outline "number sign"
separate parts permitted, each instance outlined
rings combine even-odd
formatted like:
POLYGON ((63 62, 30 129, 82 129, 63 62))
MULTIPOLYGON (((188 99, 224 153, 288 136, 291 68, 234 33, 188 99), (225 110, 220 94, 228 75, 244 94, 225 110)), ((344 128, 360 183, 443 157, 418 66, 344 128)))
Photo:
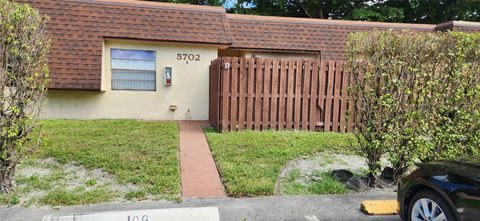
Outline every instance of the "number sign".
POLYGON ((178 53, 176 58, 177 60, 186 61, 200 61, 200 54, 190 54, 182 53, 184 54, 178 53))

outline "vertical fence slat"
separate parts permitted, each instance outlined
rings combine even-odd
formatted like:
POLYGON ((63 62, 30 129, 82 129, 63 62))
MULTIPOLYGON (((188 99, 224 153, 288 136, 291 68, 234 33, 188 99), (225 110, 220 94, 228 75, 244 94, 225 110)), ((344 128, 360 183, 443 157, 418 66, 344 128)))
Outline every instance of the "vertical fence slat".
POLYGON ((278 129, 277 125, 278 123, 278 110, 277 106, 278 102, 278 91, 279 81, 278 64, 278 60, 276 59, 272 61, 272 86, 271 109, 270 128, 273 129, 278 129))
POLYGON ((325 131, 327 132, 331 131, 331 126, 332 122, 331 117, 332 119, 332 109, 333 89, 334 80, 335 62, 333 61, 329 61, 328 64, 328 73, 327 90, 325 106, 325 121, 324 119, 325 131))
MULTIPOLYGON (((342 80, 341 96, 341 101, 340 124, 340 132, 346 132, 347 130, 346 114, 347 108, 347 100, 348 86, 349 74, 342 68, 342 80)), ((342 63, 342 67, 343 67, 344 63, 342 63)))
POLYGON ((261 122, 262 104, 262 98, 261 96, 263 92, 262 90, 263 78, 263 70, 264 59, 259 59, 258 58, 256 67, 256 71, 255 96, 255 106, 254 125, 254 129, 256 130, 260 130, 262 121, 261 122))
POLYGON ((296 64, 294 72, 295 74, 295 87, 294 92, 295 90, 294 97, 294 112, 293 110, 294 129, 300 129, 300 124, 301 118, 300 120, 301 112, 301 102, 302 92, 303 70, 302 65, 303 67, 302 61, 298 60, 294 63, 296 64))
POLYGON ((238 93, 238 58, 233 57, 231 60, 231 101, 230 99, 231 105, 231 130, 233 131, 237 130, 238 126, 238 110, 237 112, 238 104, 238 98, 239 100, 238 93))
POLYGON ((308 117, 309 109, 309 104, 310 86, 311 80, 310 82, 311 76, 311 62, 307 60, 304 64, 304 68, 303 75, 304 76, 303 80, 303 84, 302 105, 302 114, 301 118, 302 122, 301 129, 304 130, 308 130, 308 125, 309 121, 308 117))
POLYGON ((340 111, 339 107, 340 103, 341 80, 341 76, 342 70, 341 63, 337 61, 335 65, 335 77, 334 94, 333 99, 334 97, 333 113, 332 131, 337 132, 339 131, 339 115, 340 111))
POLYGON ((221 65, 220 60, 216 60, 215 65, 214 72, 215 70, 215 103, 216 107, 214 111, 215 111, 214 115, 217 119, 215 121, 215 125, 216 123, 217 130, 219 130, 221 117, 220 116, 220 82, 221 84, 220 77, 221 65))
POLYGON ((238 107, 239 111, 239 116, 238 121, 239 119, 239 125, 238 130, 243 130, 245 126, 246 106, 245 107, 246 99, 246 95, 245 93, 247 89, 247 72, 246 59, 241 57, 239 67, 240 67, 240 71, 239 86, 239 103, 238 107))
POLYGON ((287 74, 287 69, 288 61, 286 60, 281 60, 280 78, 279 99, 279 119, 278 128, 282 130, 287 128, 286 125, 287 96, 288 98, 287 91, 287 84, 288 86, 287 79, 288 81, 287 74))
POLYGON ((288 63, 287 82, 288 87, 287 88, 287 97, 286 124, 286 129, 293 129, 293 118, 292 120, 294 108, 293 106, 294 93, 295 74, 294 67, 295 61, 291 59, 288 63))
MULTIPOLYGON (((349 102, 348 109, 349 113, 348 124, 348 130, 350 133, 353 129, 354 125, 354 100, 349 94, 349 102)), ((349 73, 349 87, 351 87, 354 83, 354 75, 351 73, 349 73)))
POLYGON ((271 121, 270 114, 271 110, 270 109, 270 98, 272 94, 271 89, 272 82, 271 81, 271 60, 269 59, 265 59, 264 62, 264 73, 263 94, 263 99, 262 118, 263 122, 262 123, 262 130, 267 130, 269 127, 269 122, 271 121))
POLYGON ((255 68, 254 70, 255 64, 255 60, 254 58, 250 58, 249 60, 248 58, 248 67, 247 88, 248 93, 247 102, 247 120, 246 125, 247 125, 246 129, 253 129, 252 124, 253 126, 253 103, 254 97, 253 99, 254 93, 254 84, 255 68))
POLYGON ((216 129, 217 131, 221 130, 220 125, 221 120, 220 111, 222 107, 222 106, 220 103, 220 82, 221 84, 220 77, 220 61, 217 59, 214 64, 215 66, 212 70, 216 73, 214 74, 215 78, 215 89, 214 93, 215 105, 217 105, 217 107, 213 110, 214 112, 214 117, 216 117, 215 121, 214 119, 216 129))
MULTIPOLYGON (((222 112, 223 117, 222 130, 223 130, 227 131, 231 129, 230 126, 231 119, 230 118, 230 112, 231 108, 230 103, 230 88, 231 90, 230 83, 230 72, 231 68, 222 68, 221 70, 222 74, 221 74, 223 78, 222 93, 223 113, 222 112)), ((224 58, 222 63, 225 64, 229 64, 230 62, 230 58, 224 58)))
POLYGON ((309 126, 309 130, 311 131, 315 131, 316 127, 317 116, 316 112, 317 108, 317 103, 318 95, 317 88, 318 90, 319 65, 317 61, 313 61, 312 72, 312 76, 311 85, 312 85, 310 93, 311 98, 310 99, 310 106, 309 121, 310 119, 309 126))
POLYGON ((319 121, 323 121, 323 125, 322 129, 324 132, 326 127, 325 122, 325 112, 326 86, 326 74, 328 70, 328 65, 327 67, 328 62, 324 61, 322 61, 321 64, 319 88, 318 92, 319 96, 319 99, 318 104, 320 108, 320 110, 319 121))

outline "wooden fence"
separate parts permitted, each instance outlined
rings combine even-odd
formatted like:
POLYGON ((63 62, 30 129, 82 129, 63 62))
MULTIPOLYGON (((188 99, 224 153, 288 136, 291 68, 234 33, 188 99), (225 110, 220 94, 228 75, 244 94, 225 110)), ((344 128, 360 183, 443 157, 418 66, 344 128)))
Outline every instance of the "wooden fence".
POLYGON ((329 131, 340 132, 351 131, 353 127, 353 118, 347 118, 347 111, 353 110, 353 104, 347 95, 347 89, 352 80, 349 74, 343 71, 343 61, 326 61, 271 59, 226 57, 213 60, 210 66, 210 106, 209 119, 212 126, 219 131, 233 131, 246 129, 259 130, 272 129, 277 130, 293 130, 329 131))

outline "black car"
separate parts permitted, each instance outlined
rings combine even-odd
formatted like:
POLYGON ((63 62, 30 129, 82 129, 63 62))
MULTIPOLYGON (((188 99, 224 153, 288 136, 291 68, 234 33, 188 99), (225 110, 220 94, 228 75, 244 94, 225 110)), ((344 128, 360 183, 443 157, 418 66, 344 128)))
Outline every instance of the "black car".
POLYGON ((398 188, 398 199, 400 206, 400 215, 404 220, 413 221, 480 221, 480 158, 466 158, 457 160, 443 160, 420 164, 409 174, 401 179, 398 188))

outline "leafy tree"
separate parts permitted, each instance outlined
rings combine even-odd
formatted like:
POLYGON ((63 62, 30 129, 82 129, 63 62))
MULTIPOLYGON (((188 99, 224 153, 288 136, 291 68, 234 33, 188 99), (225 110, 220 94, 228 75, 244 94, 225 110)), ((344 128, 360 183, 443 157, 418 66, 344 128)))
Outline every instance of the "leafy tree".
MULTIPOLYGON (((301 17, 328 19, 340 19, 370 21, 400 22, 417 23, 426 23, 435 24, 451 20, 480 21, 480 1, 476 0, 406 0, 402 1, 394 0, 238 0, 234 7, 227 10, 231 13, 267 15, 278 16, 301 17)), ((220 6, 226 3, 229 0, 147 0, 150 1, 167 2, 188 4, 220 6)))
POLYGON ((435 24, 451 20, 480 21, 480 1, 476 0, 415 0, 401 1, 389 0, 384 4, 390 7, 402 8, 404 15, 402 22, 417 23, 424 23, 435 24))
POLYGON ((391 22, 400 22, 404 21, 404 9, 397 7, 393 7, 386 5, 374 5, 368 6, 368 5, 363 7, 352 10, 350 14, 344 17, 344 19, 355 20, 368 21, 391 22))
POLYGON ((340 19, 350 14, 355 8, 363 8, 367 4, 368 0, 326 0, 238 0, 238 8, 247 7, 251 7, 250 12, 254 14, 283 16, 300 17, 321 18, 327 18, 340 19))
POLYGON ((435 24, 450 20, 457 20, 480 21, 480 1, 474 0, 407 0, 403 1, 393 0, 239 0, 237 5, 230 11, 235 13, 283 16, 316 18, 329 19, 342 19, 372 21, 406 22, 417 23, 428 23, 435 24))
POLYGON ((46 92, 46 86, 48 74, 46 53, 48 53, 49 43, 45 29, 46 19, 28 5, 24 4, 13 3, 7 0, 0 0, 0 124, 0 192, 5 193, 11 192, 14 187, 13 179, 16 165, 23 159, 34 151, 38 143, 34 142, 29 135, 37 126, 37 121, 39 117, 46 92))

